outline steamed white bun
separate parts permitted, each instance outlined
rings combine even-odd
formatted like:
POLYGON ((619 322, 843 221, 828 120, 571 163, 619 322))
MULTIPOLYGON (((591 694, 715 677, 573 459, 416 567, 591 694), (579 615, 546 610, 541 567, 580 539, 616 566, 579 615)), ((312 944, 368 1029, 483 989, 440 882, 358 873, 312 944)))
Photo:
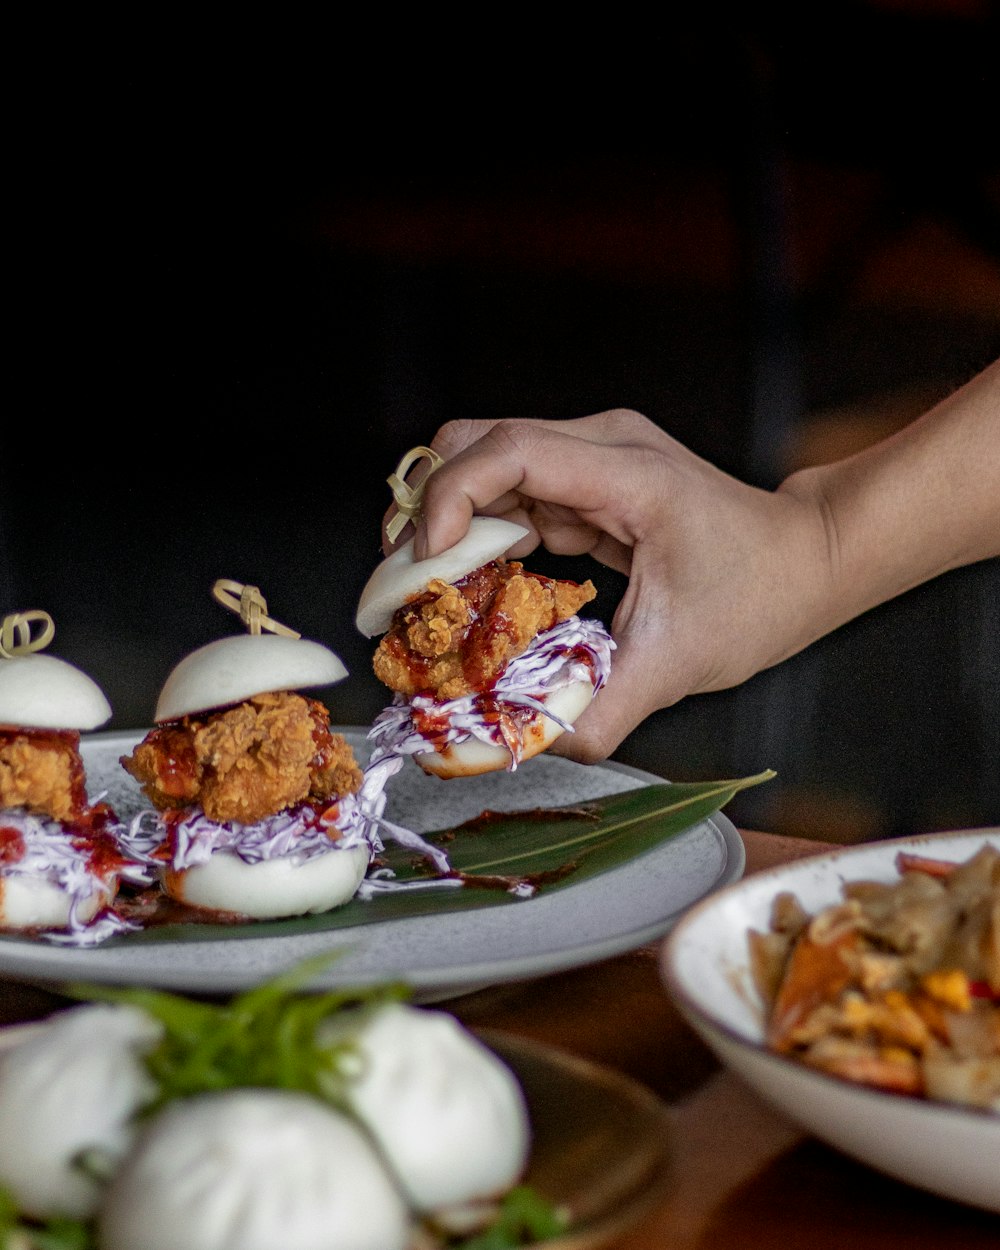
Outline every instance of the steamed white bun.
POLYGON ((165 889, 170 896, 191 906, 212 910, 235 912, 256 919, 269 919, 326 912, 349 901, 355 894, 368 869, 370 858, 370 848, 365 844, 358 847, 339 849, 299 862, 291 855, 250 863, 228 850, 216 850, 205 863, 167 874, 165 889))
POLYGON ((360 1072, 346 1091, 350 1107, 376 1141, 413 1205, 424 1212, 462 1205, 499 1195, 518 1181, 527 1163, 529 1148, 529 1121, 523 1093, 515 1076, 499 1058, 448 1014, 392 1003, 376 1012, 358 1037, 360 1072))
POLYGON ((100 1250, 296 1250, 403 1250, 408 1241, 409 1219, 405 1203, 365 1135, 350 1120, 305 1094, 268 1089, 240 1089, 198 1096, 171 1104, 151 1121, 130 1156, 111 1183, 99 1218, 100 1250))
MULTIPOLYGON (((21 873, 0 874, 0 926, 9 930, 54 929, 65 928, 69 923, 74 897, 59 883, 21 873)), ((109 905, 113 900, 115 887, 94 877, 91 895, 77 906, 77 919, 85 924, 92 920, 101 907, 109 905)))
POLYGON ((356 613, 356 626, 367 638, 386 632, 390 626, 394 612, 411 598, 423 592, 433 578, 453 583, 485 564, 501 556, 529 532, 524 527, 501 518, 478 516, 472 518, 467 534, 455 545, 443 552, 422 561, 414 561, 412 539, 396 550, 378 565, 361 593, 356 613))
POLYGON ((140 1058, 160 1039, 161 1026, 146 1014, 130 1006, 95 1004, 70 1009, 22 1032, 25 1038, 0 1054, 0 1182, 11 1191, 22 1212, 40 1218, 57 1215, 84 1219, 95 1211, 99 1195, 98 1183, 73 1163, 81 1152, 92 1152, 102 1160, 118 1161, 126 1152, 133 1137, 132 1115, 155 1096, 155 1087, 140 1058))
POLYGON ((238 703, 259 694, 335 684, 347 676, 347 671, 341 660, 332 650, 315 641, 272 634, 244 634, 219 639, 187 655, 170 672, 161 691, 154 717, 157 723, 238 703))
MULTIPOLYGON (((560 721, 570 724, 574 723, 594 698, 594 686, 590 680, 582 680, 544 694, 544 703, 558 720, 538 711, 524 723, 520 750, 517 756, 517 763, 522 763, 543 752, 565 732, 560 721)), ((508 768, 511 761, 511 751, 503 743, 487 742, 470 734, 466 739, 437 748, 430 742, 427 750, 414 753, 414 761, 426 772, 445 778, 477 775, 508 768)))
POLYGON ((113 713, 104 693, 91 678, 74 666, 54 656, 39 653, 0 658, 0 723, 18 726, 55 729, 92 730, 106 722, 113 713))

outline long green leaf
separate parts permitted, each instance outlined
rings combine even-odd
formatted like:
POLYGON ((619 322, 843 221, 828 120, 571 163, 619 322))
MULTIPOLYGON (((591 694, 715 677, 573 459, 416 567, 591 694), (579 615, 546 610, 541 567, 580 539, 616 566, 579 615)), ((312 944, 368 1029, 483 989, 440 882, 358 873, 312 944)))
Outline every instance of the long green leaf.
MULTIPOLYGON (((534 885, 541 894, 563 888, 621 866, 679 836, 722 808, 736 793, 771 779, 775 774, 767 771, 746 778, 704 782, 655 784, 588 801, 582 805, 532 811, 487 813, 466 825, 425 835, 428 840, 445 848, 454 871, 466 881, 466 888, 431 888, 380 895, 368 901, 354 900, 328 913, 273 922, 258 922, 239 927, 194 923, 157 927, 121 940, 125 942, 228 939, 238 936, 276 936, 333 930, 406 917, 524 903, 505 888, 522 881, 534 885)), ((390 843, 382 859, 402 883, 432 880, 436 874, 428 862, 414 862, 412 853, 390 843)))

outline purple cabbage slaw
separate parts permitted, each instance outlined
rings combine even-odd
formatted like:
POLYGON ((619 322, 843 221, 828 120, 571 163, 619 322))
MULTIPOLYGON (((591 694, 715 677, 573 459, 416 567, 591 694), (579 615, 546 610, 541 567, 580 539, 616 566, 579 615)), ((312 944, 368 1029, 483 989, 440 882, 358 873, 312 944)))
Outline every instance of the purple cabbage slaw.
POLYGON ((322 812, 310 803, 303 803, 248 825, 236 821, 216 822, 207 817, 200 807, 194 807, 178 819, 149 808, 135 816, 119 839, 124 853, 147 871, 147 883, 152 883, 167 865, 162 853, 167 828, 173 829, 173 851, 168 866, 178 872, 206 863, 215 852, 229 852, 251 865, 279 858, 291 858, 297 867, 323 855, 366 846, 370 859, 384 849, 382 834, 431 859, 438 871, 449 871, 447 857, 417 834, 384 818, 386 782, 402 767, 403 758, 390 756, 371 763, 363 771, 363 782, 357 793, 332 801, 322 812))
MULTIPOLYGON (((4 809, 0 816, 3 825, 15 829, 23 839, 24 853, 18 860, 5 860, 0 866, 0 878, 13 879, 21 876, 34 880, 43 880, 64 892, 69 900, 66 930, 44 930, 37 935, 44 940, 58 944, 82 946, 94 945, 115 934, 131 930, 137 927, 115 914, 112 907, 103 904, 91 919, 83 919, 81 910, 93 900, 95 893, 103 892, 106 898, 113 896, 117 879, 124 871, 113 874, 115 880, 110 886, 106 876, 94 871, 92 857, 85 844, 86 835, 67 827, 57 820, 18 809, 4 809)), ((104 832, 117 843, 121 827, 110 823, 104 832)))
POLYGON ((592 682, 595 695, 605 683, 610 672, 614 641, 600 622, 573 616, 538 635, 523 653, 511 660, 486 696, 476 692, 441 703, 421 694, 408 698, 398 693, 393 702, 377 716, 367 737, 374 745, 372 760, 418 754, 462 742, 473 736, 486 744, 504 746, 510 753, 509 771, 517 768, 520 740, 510 741, 502 718, 487 717, 484 702, 504 704, 515 711, 515 724, 522 725, 529 714, 540 713, 554 721, 566 732, 573 732, 572 726, 553 713, 544 701, 546 695, 583 680, 592 682), (432 715, 436 728, 433 746, 419 728, 413 713, 432 715))

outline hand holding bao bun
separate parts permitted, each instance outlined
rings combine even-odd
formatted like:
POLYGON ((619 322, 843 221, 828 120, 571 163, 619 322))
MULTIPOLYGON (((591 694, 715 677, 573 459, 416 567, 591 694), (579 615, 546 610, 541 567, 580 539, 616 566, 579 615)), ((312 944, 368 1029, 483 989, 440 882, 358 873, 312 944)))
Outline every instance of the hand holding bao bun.
MULTIPOLYGON (((370 735, 377 754, 412 755, 423 770, 446 778, 511 768, 543 751, 577 719, 607 678, 614 644, 600 623, 579 618, 577 611, 597 593, 589 581, 581 585, 535 575, 504 556, 527 532, 523 527, 499 518, 474 516, 464 537, 450 549, 424 560, 415 560, 412 539, 386 558, 374 571, 360 598, 355 624, 365 636, 383 635, 374 659, 375 674, 396 693, 394 702, 377 717, 370 735)), ((414 515, 416 492, 408 491, 408 516, 414 515)), ((389 480, 401 485, 400 471, 389 480)))

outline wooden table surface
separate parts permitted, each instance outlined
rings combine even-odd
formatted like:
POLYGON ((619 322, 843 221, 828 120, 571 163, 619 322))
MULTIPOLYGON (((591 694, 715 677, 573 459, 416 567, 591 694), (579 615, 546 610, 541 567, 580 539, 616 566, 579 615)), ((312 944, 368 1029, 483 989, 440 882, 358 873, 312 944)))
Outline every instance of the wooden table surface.
MULTIPOLYGON (((677 1013, 660 986, 657 945, 652 945, 601 963, 528 981, 499 985, 439 1004, 471 1027, 498 1029, 549 1044, 636 1077, 665 1101, 670 1133, 670 1172, 661 1203, 608 1250, 868 1250, 973 1250, 1000 1247, 1000 1217, 932 1196, 854 1162, 807 1135, 756 1097, 739 1079, 722 1068, 677 1013)), ((743 830, 749 873, 825 849, 815 842, 743 830)), ((0 981, 0 1024, 39 1017, 64 1004, 57 996, 37 987, 0 981)))

